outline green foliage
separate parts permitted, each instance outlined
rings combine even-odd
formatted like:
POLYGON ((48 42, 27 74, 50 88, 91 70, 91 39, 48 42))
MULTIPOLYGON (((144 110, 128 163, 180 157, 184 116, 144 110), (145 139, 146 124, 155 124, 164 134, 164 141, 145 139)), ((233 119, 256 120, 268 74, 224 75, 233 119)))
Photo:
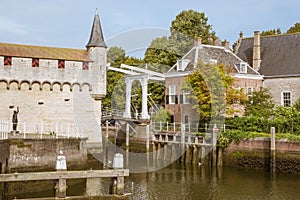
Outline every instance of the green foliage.
POLYGON ((155 114, 151 116, 152 120, 158 122, 170 122, 170 118, 171 114, 170 115, 169 111, 166 110, 162 107, 160 107, 160 108, 155 114))
POLYGON ((170 27, 171 35, 168 37, 163 37, 157 38, 152 41, 150 45, 147 49, 145 53, 145 62, 152 66, 155 65, 160 72, 165 72, 176 63, 176 61, 184 55, 193 47, 194 41, 196 37, 201 37, 203 43, 207 44, 211 43, 211 40, 216 40, 217 38, 214 31, 212 31, 212 26, 208 24, 208 19, 204 13, 191 10, 186 10, 188 11, 183 11, 177 15, 175 19, 171 23, 171 29, 170 27))
POLYGON ((200 116, 200 121, 207 121, 212 117, 223 116, 226 114, 233 112, 231 105, 236 102, 244 99, 244 95, 242 91, 233 89, 234 79, 226 74, 225 67, 224 65, 216 65, 199 63, 197 67, 194 72, 188 75, 184 84, 183 85, 183 89, 191 91, 191 97, 192 101, 197 102, 192 109, 196 109, 200 116))
POLYGON ((259 117, 268 118, 274 113, 274 107, 275 105, 269 92, 268 89, 264 88, 262 88, 258 91, 254 91, 252 95, 246 105, 245 110, 245 115, 248 116, 255 116, 259 117))
POLYGON ((278 29, 275 29, 264 31, 261 32, 261 36, 265 36, 276 35, 281 34, 281 32, 280 28, 276 28, 278 29))
MULTIPOLYGON (((222 147, 226 147, 232 142, 234 142, 239 143, 241 140, 246 139, 252 139, 260 137, 266 138, 270 138, 270 133, 261 133, 252 131, 232 130, 228 130, 228 131, 220 133, 220 134, 218 138, 218 145, 222 147)), ((296 135, 288 133, 276 133, 276 140, 279 140, 284 139, 290 141, 300 142, 300 135, 296 135)))
POLYGON ((296 135, 300 135, 300 112, 295 106, 289 107, 277 106, 279 107, 274 108, 274 113, 268 117, 264 117, 256 115, 245 116, 243 117, 226 119, 226 124, 229 129, 234 130, 238 130, 246 132, 252 131, 255 132, 264 132, 269 133, 271 127, 275 127, 277 133, 291 133, 296 135))
POLYGON ((215 32, 212 31, 212 26, 208 24, 208 19, 203 12, 199 12, 192 10, 185 10, 178 14, 171 24, 171 34, 179 33, 186 36, 191 39, 193 40, 198 37, 201 37, 204 44, 208 44, 210 43, 212 38, 216 40, 215 32))
POLYGON ((288 33, 296 33, 300 32, 300 23, 295 23, 294 26, 290 27, 287 32, 288 33))

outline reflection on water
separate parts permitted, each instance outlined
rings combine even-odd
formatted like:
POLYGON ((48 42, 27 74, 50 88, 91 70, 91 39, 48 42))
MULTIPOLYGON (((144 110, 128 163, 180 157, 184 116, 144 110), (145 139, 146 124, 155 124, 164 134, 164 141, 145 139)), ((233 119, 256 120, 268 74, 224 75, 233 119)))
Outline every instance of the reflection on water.
MULTIPOLYGON (((125 188, 126 192, 131 192, 133 187, 134 196, 133 199, 138 200, 203 200, 209 199, 214 200, 224 199, 237 200, 246 199, 265 200, 269 199, 280 200, 289 199, 287 200, 300 199, 300 175, 287 175, 279 174, 273 175, 268 172, 251 170, 242 170, 234 168, 223 168, 213 169, 209 167, 201 166, 189 166, 181 165, 177 163, 173 164, 154 172, 144 173, 131 173, 130 176, 125 178, 125 188), (132 188, 132 182, 134 183, 132 188)), ((85 181, 74 185, 68 185, 68 195, 83 195, 85 190, 85 181)), ((17 195, 16 198, 33 197, 37 197, 54 196, 53 186, 51 185, 49 194, 44 192, 38 192, 34 194, 21 195, 17 195)), ((104 179, 102 184, 103 188, 101 189, 103 193, 108 193, 108 189, 110 181, 109 179, 104 179)), ((15 199, 12 196, 7 199, 15 199)))
POLYGON ((127 182, 134 182, 134 199, 149 199, 153 200, 178 199, 202 200, 211 199, 228 199, 232 200, 249 199, 299 199, 300 176, 294 175, 271 175, 270 173, 261 171, 249 171, 230 168, 220 168, 213 170, 207 167, 201 166, 188 167, 177 164, 173 164, 158 171, 145 174, 131 174, 126 180, 128 185, 131 185, 127 182))

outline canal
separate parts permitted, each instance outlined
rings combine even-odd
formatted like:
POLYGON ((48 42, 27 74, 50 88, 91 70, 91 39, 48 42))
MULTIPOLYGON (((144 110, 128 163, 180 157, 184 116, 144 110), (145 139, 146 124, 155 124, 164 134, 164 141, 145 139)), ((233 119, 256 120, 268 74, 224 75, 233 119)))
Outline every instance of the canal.
MULTIPOLYGON (((295 199, 300 199, 300 176, 296 175, 272 174, 268 172, 260 170, 248 170, 233 168, 229 168, 225 167, 212 169, 211 167, 199 166, 188 166, 180 164, 176 162, 168 166, 157 171, 145 173, 131 173, 130 176, 125 178, 125 191, 134 193, 133 199, 138 200, 205 200, 209 199, 213 200, 226 199, 235 200, 246 199, 265 200, 269 199, 276 200, 282 200, 286 199, 291 200, 295 199)), ((7 200, 17 198, 54 196, 53 185, 50 186, 48 191, 33 192, 29 194, 23 194, 8 196, 7 200)), ((85 182, 81 182, 69 185, 68 191, 68 195, 83 195, 85 190, 85 182)), ((103 193, 108 193, 110 180, 105 178, 102 185, 103 193)), ((39 189, 35 187, 35 191, 39 189)))
POLYGON ((205 200, 210 199, 215 200, 224 199, 237 200, 254 199, 258 200, 269 199, 290 199, 300 199, 300 175, 286 175, 280 174, 272 175, 268 172, 252 170, 245 170, 233 168, 221 168, 212 170, 212 168, 200 166, 190 166, 188 167, 175 163, 158 171, 145 174, 131 174, 129 178, 127 178, 127 182, 134 181, 134 199, 139 200, 149 199, 150 200, 176 200, 205 200))

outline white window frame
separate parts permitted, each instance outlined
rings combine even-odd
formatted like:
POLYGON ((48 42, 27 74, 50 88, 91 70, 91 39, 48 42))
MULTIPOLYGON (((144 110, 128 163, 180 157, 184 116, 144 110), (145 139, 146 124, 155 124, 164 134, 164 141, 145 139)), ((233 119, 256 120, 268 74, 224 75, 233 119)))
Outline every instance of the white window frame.
POLYGON ((281 94, 281 105, 285 107, 289 107, 292 106, 292 92, 290 91, 283 91, 281 94), (285 94, 289 94, 289 99, 285 99, 285 94), (285 101, 289 101, 289 105, 285 105, 285 101))
POLYGON ((190 96, 190 92, 189 91, 187 92, 183 92, 182 97, 183 102, 181 103, 186 104, 190 104, 190 99, 188 99, 188 96, 190 96))
POLYGON ((241 62, 240 65, 240 73, 247 73, 247 63, 245 62, 241 62))
POLYGON ((175 104, 176 100, 176 85, 169 85, 169 104, 175 104))

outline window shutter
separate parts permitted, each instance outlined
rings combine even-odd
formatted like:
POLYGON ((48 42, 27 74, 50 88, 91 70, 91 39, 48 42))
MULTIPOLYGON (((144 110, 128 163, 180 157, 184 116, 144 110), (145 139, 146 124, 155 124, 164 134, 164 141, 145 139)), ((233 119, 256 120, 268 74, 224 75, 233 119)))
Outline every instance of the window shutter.
POLYGON ((166 104, 169 104, 169 95, 166 95, 166 104))
POLYGON ((183 94, 180 94, 180 103, 183 104, 184 103, 183 100, 183 94))
POLYGON ((176 104, 180 103, 178 101, 178 95, 175 95, 175 104, 176 104))

